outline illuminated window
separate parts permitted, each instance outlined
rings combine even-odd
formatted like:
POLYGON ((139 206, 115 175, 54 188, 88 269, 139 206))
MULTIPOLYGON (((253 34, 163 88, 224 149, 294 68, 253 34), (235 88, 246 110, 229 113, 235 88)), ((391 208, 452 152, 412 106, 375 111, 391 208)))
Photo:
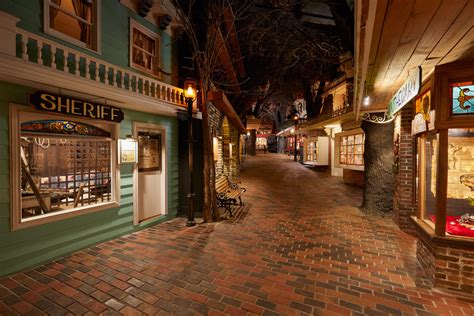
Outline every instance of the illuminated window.
POLYGON ((77 45, 95 50, 98 50, 98 9, 100 5, 100 0, 44 0, 45 23, 45 32, 72 42, 77 45))
POLYGON ((364 164, 363 156, 364 150, 364 134, 360 133, 360 134, 349 135, 345 136, 341 136, 340 141, 340 150, 339 155, 340 153, 339 160, 340 164, 349 165, 354 165, 363 166, 364 164))
POLYGON ((155 75, 160 75, 159 50, 159 36, 147 30, 131 20, 131 45, 130 43, 131 51, 131 66, 138 69, 151 73, 155 75))
POLYGON ((77 120, 69 120, 49 115, 40 114, 28 111, 22 112, 16 106, 12 114, 12 120, 14 129, 11 133, 12 149, 11 156, 12 170, 17 170, 12 178, 12 225, 13 229, 37 225, 90 212, 117 206, 116 165, 116 148, 114 136, 115 128, 112 124, 100 122, 92 124, 77 120))

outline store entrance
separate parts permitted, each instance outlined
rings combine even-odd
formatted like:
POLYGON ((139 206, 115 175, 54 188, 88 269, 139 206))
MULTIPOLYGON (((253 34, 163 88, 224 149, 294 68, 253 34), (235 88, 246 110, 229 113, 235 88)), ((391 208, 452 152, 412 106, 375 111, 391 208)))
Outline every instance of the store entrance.
POLYGON ((135 185, 136 201, 135 216, 137 223, 142 221, 166 214, 166 177, 165 158, 164 130, 158 128, 154 128, 147 125, 146 127, 138 125, 135 129, 135 135, 138 142, 138 165, 135 171, 135 185))

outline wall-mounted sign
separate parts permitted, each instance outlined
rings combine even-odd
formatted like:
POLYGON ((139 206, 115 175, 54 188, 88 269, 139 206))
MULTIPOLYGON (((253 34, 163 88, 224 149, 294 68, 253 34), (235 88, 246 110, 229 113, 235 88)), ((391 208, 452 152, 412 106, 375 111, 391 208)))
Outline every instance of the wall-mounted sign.
POLYGON ((30 102, 37 110, 68 115, 104 120, 114 122, 121 122, 124 118, 124 114, 120 108, 91 102, 78 99, 66 96, 63 96, 41 91, 38 91, 30 95, 30 102))
POLYGON ((392 117, 396 113, 406 104, 418 94, 421 86, 421 67, 417 67, 415 70, 410 73, 408 78, 401 87, 395 94, 390 101, 388 106, 387 113, 387 117, 392 117))
POLYGON ((123 139, 119 139, 119 144, 118 148, 119 152, 118 158, 119 156, 119 164, 132 164, 137 162, 138 160, 138 146, 137 141, 133 140, 123 139))

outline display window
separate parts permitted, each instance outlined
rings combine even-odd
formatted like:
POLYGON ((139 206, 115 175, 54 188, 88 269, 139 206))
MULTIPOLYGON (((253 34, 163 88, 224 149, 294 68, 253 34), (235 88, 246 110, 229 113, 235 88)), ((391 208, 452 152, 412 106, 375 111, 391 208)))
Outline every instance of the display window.
POLYGON ((318 142, 316 141, 310 141, 307 147, 307 149, 306 160, 312 162, 316 162, 318 158, 318 142))
POLYGON ((419 157, 423 160, 419 168, 419 176, 422 180, 418 182, 423 184, 422 192, 422 204, 423 208, 422 213, 423 213, 422 218, 433 228, 434 228, 436 212, 437 177, 438 155, 439 142, 437 133, 428 133, 420 137, 420 142, 418 147, 419 153, 419 157))
MULTIPOLYGON (((474 96, 474 81, 468 78, 474 78, 474 71, 463 63, 455 63, 436 67, 433 79, 426 84, 432 86, 431 93, 436 92, 434 99, 434 110, 436 115, 425 117, 427 127, 423 130, 431 130, 417 135, 417 184, 419 215, 428 226, 432 228, 434 234, 454 238, 461 237, 465 239, 474 237, 474 96)), ((416 129, 415 134, 419 131, 424 129, 416 129)))
POLYGON ((267 138, 265 137, 257 137, 256 140, 256 145, 257 149, 263 149, 267 147, 267 138))
POLYGON ((35 113, 16 111, 13 120, 18 129, 12 133, 11 139, 16 149, 12 151, 13 174, 12 188, 18 190, 14 195, 12 211, 14 220, 14 229, 25 223, 41 222, 54 220, 56 215, 75 215, 91 209, 109 207, 116 204, 115 182, 116 176, 115 172, 116 146, 114 137, 115 129, 113 124, 94 124, 80 120, 35 113))
POLYGON ((351 135, 341 136, 339 142, 339 163, 345 165, 350 165, 363 166, 364 164, 363 156, 364 150, 364 138, 365 138, 363 133, 358 133, 360 134, 355 134, 351 135))
POLYGON ((446 233, 449 234, 474 237, 474 128, 472 129, 450 129, 448 132, 448 161, 447 184, 446 215, 446 233))

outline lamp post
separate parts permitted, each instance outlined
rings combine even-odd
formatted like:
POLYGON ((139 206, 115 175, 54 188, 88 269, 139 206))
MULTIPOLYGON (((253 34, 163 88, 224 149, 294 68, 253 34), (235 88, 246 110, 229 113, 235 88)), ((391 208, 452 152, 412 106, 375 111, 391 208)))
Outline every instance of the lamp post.
POLYGON ((296 153, 297 147, 297 127, 299 118, 298 114, 294 114, 292 118, 295 123, 294 143, 294 160, 296 163, 297 159, 297 151, 296 153))
POLYGON ((193 103, 196 98, 196 82, 192 80, 186 80, 184 84, 184 92, 185 100, 187 105, 188 123, 188 161, 189 171, 188 198, 188 218, 186 224, 187 227, 195 226, 196 224, 194 216, 194 197, 195 195, 193 191, 193 126, 192 122, 193 118, 193 103))

